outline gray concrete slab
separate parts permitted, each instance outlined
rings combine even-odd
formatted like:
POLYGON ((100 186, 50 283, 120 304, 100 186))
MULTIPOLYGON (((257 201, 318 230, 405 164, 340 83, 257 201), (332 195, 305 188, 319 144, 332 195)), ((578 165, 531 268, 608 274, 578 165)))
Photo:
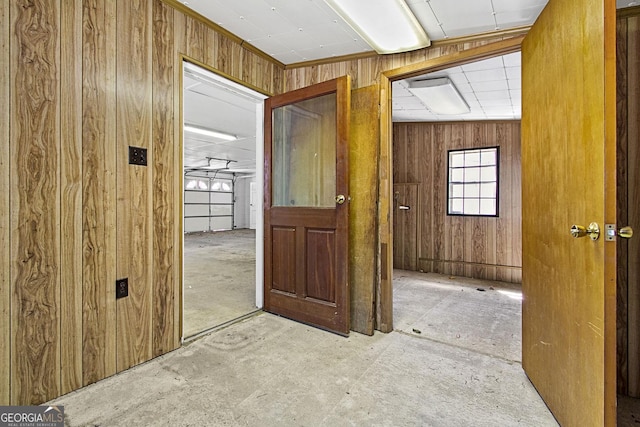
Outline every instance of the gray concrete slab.
MULTIPOLYGON (((260 314, 212 333, 174 352, 60 398, 51 403, 64 405, 67 426, 99 425, 104 426, 378 426, 556 426, 556 422, 526 377, 508 338, 512 330, 495 324, 508 323, 512 329, 519 323, 519 299, 502 300, 498 292, 482 294, 475 290, 476 282, 453 282, 444 276, 427 277, 414 272, 403 278, 403 272, 397 272, 398 283, 395 291, 397 330, 389 334, 377 333, 371 337, 353 333, 346 338, 269 314, 260 314), (471 320, 463 317, 468 312, 478 312, 477 323, 484 322, 486 327, 472 327, 471 320), (494 309, 478 309, 477 304, 491 305, 494 309), (414 328, 423 328, 420 334, 413 332, 414 328), (430 286, 415 281, 431 282, 430 286)), ((483 281, 482 286, 498 286, 483 281)))

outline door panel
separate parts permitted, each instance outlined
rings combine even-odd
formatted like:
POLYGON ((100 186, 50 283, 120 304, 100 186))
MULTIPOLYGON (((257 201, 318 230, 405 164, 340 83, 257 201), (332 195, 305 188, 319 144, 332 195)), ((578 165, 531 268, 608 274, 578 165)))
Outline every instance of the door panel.
POLYGON ((349 333, 348 242, 348 199, 343 205, 336 202, 336 195, 348 196, 348 141, 350 105, 350 79, 345 77, 269 98, 266 102, 265 124, 265 310, 342 334, 349 333))
POLYGON ((523 115, 522 120, 523 246, 523 368, 559 422, 566 426, 615 425, 615 242, 570 237, 569 229, 574 224, 588 225, 596 221, 603 229, 605 223, 615 223, 615 2, 608 0, 550 0, 523 43, 522 52, 523 115))

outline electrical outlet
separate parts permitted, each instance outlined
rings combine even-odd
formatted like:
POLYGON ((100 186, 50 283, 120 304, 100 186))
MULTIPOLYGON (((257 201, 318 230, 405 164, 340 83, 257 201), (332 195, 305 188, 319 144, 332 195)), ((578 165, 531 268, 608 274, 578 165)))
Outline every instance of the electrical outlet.
POLYGON ((147 149, 145 148, 129 146, 129 164, 136 165, 147 166, 147 149))
POLYGON ((128 278, 123 278, 125 279, 120 279, 116 280, 116 299, 118 299, 129 296, 128 295, 128 278))

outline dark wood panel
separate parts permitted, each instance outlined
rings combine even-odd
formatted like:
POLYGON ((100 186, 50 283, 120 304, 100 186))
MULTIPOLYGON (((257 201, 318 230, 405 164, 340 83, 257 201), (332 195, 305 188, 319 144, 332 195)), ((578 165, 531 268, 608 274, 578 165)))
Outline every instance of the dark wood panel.
MULTIPOLYGON (((630 166, 628 152, 629 145, 627 130, 629 121, 628 114, 628 97, 627 74, 628 54, 627 50, 628 38, 628 30, 627 19, 617 19, 617 77, 617 175, 616 179, 617 187, 617 216, 616 220, 618 225, 628 225, 628 198, 630 184, 628 174, 630 166)), ((628 378, 628 241, 618 238, 616 247, 617 259, 617 317, 616 321, 617 329, 617 390, 619 394, 628 395, 629 391, 628 378)))
POLYGON ((92 0, 83 2, 83 73, 82 77, 83 91, 82 139, 83 201, 83 236, 82 240, 83 268, 82 286, 83 292, 83 332, 82 336, 83 356, 83 384, 90 384, 115 373, 116 344, 115 339, 115 296, 113 290, 116 277, 115 271, 116 241, 116 222, 114 208, 116 201, 116 148, 115 141, 116 120, 115 95, 116 91, 115 40, 116 32, 115 23, 109 19, 116 13, 115 2, 103 0, 92 0))
MULTIPOLYGON (((9 195, 10 183, 10 161, 9 157, 10 149, 9 139, 10 117, 10 67, 6 65, 0 68, 0 96, 5 102, 0 103, 0 326, 0 367, 0 405, 10 405, 10 378, 11 374, 10 363, 11 309, 10 305, 11 299, 10 285, 11 281, 10 264, 10 201, 9 195)), ((10 41, 9 2, 0 2, 0 64, 10 64, 10 54, 9 47, 10 41)))
POLYGON ((179 337, 175 336, 175 329, 173 323, 175 319, 175 305, 180 305, 176 290, 178 286, 177 276, 178 264, 174 262, 175 245, 178 222, 173 221, 173 212, 179 199, 172 184, 180 175, 174 166, 176 163, 174 146, 179 145, 174 139, 174 73, 180 73, 180 69, 174 70, 173 18, 174 14, 172 9, 163 3, 156 1, 153 5, 153 157, 153 279, 153 355, 157 356, 179 347, 179 337))
POLYGON ((152 167, 128 164, 129 145, 148 149, 148 164, 154 165, 152 142, 152 2, 131 2, 119 0, 117 12, 117 115, 118 119, 117 136, 117 189, 118 193, 117 214, 118 221, 117 278, 129 278, 129 296, 117 301, 117 350, 116 361, 118 372, 152 358, 152 295, 153 214, 152 209, 152 167))
POLYGON ((82 286, 77 285, 82 283, 82 27, 82 0, 74 0, 61 3, 61 38, 70 41, 61 45, 61 63, 65 64, 61 69, 61 142, 63 140, 60 165, 61 171, 61 232, 64 237, 61 241, 61 305, 60 309, 61 325, 61 393, 65 394, 82 386, 82 286))
POLYGON ((305 270, 306 278, 305 282, 306 286, 304 294, 307 297, 328 302, 335 303, 335 287, 333 283, 337 260, 335 259, 336 241, 335 230, 306 229, 306 266, 305 270))
POLYGON ((295 261, 296 257, 296 228, 288 228, 272 227, 272 233, 271 252, 273 269, 272 270, 272 276, 273 288, 283 292, 295 294, 296 290, 296 276, 297 274, 295 261))
POLYGON ((418 198, 418 184, 394 184, 394 192, 393 235, 394 242, 393 247, 394 259, 393 268, 416 271, 418 262, 417 243, 419 234, 418 229, 418 218, 420 215, 420 206, 418 198))
MULTIPOLYGON (((429 261, 403 267, 408 269, 520 283, 520 275, 516 273, 521 265, 521 252, 520 139, 519 121, 502 122, 424 123, 395 123, 394 128, 394 180, 411 179, 418 182, 418 222, 417 231, 402 231, 403 236, 394 235, 395 245, 418 237, 417 257, 429 261), (478 147, 500 146, 500 207, 499 218, 447 216, 447 150, 478 147), (516 268, 496 268, 500 266, 516 268)), ((401 251, 394 251, 397 263, 401 264, 398 257, 401 251)))
POLYGON ((11 333, 11 403, 25 405, 47 401, 60 394, 60 187, 59 172, 60 150, 60 10, 57 2, 13 1, 10 10, 11 29, 13 37, 10 44, 11 93, 20 95, 11 97, 10 169, 12 174, 10 189, 11 221, 11 333))

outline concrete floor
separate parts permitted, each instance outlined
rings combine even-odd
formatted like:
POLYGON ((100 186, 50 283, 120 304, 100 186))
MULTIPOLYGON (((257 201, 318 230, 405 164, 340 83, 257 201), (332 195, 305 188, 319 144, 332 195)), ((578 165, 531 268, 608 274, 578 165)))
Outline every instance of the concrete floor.
POLYGON ((520 365, 520 304, 517 288, 504 284, 436 275, 395 271, 395 331, 388 334, 377 333, 371 337, 355 333, 345 338, 279 317, 262 313, 212 333, 178 350, 120 374, 57 399, 51 403, 65 405, 66 425, 143 426, 153 425, 182 426, 460 426, 556 426, 556 422, 526 377, 520 365))
POLYGON ((256 310, 255 301, 255 230, 245 229, 238 229, 229 231, 189 233, 184 236, 184 321, 183 325, 185 338, 235 319, 256 310))

